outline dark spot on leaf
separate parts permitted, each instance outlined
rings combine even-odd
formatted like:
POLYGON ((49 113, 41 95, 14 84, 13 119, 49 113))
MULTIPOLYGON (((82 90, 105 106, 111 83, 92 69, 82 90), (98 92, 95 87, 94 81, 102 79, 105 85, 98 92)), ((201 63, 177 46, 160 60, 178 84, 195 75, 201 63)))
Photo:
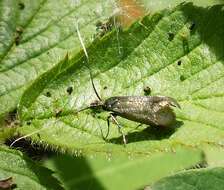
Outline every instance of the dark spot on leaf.
POLYGON ((15 43, 17 47, 20 43, 20 38, 17 36, 15 39, 15 43))
POLYGON ((41 137, 39 133, 37 133, 38 138, 40 139, 41 137))
POLYGON ((73 87, 69 86, 71 87, 66 88, 68 89, 66 90, 69 95, 73 92, 73 87))
POLYGON ((189 48, 188 35, 184 33, 182 33, 181 36, 183 43, 183 49, 185 54, 189 53, 190 49, 189 48))
POLYGON ((168 32, 168 40, 171 41, 172 41, 174 37, 174 33, 170 32, 168 32))
POLYGON ((6 126, 11 127, 12 127, 18 124, 19 123, 15 121, 17 121, 17 111, 15 108, 14 110, 8 113, 4 120, 6 125, 6 126))
POLYGON ((46 91, 46 96, 49 97, 51 97, 51 93, 48 91, 47 93, 46 91))
POLYGON ((149 95, 151 92, 151 88, 147 86, 144 88, 144 93, 145 95, 149 95))
POLYGON ((12 177, 9 177, 5 179, 0 179, 0 189, 3 190, 7 190, 12 189, 16 187, 16 184, 13 183, 13 181, 12 177))
POLYGON ((32 122, 31 121, 27 121, 26 123, 27 125, 31 125, 32 122))
POLYGON ((180 79, 182 81, 184 81, 186 79, 183 74, 182 76, 181 74, 180 79))
POLYGON ((96 23, 96 27, 98 28, 102 26, 100 25, 104 24, 100 21, 98 21, 96 23))
POLYGON ((19 26, 17 28, 16 26, 16 31, 18 34, 22 34, 23 32, 23 28, 19 26))
POLYGON ((20 44, 21 36, 23 32, 23 28, 19 26, 17 28, 16 26, 15 40, 16 47, 17 46, 20 44))
POLYGON ((180 59, 177 63, 178 67, 179 66, 183 63, 182 62, 180 59))
POLYGON ((23 10, 25 8, 25 4, 21 2, 19 2, 18 5, 20 10, 23 10))
POLYGON ((63 110, 56 110, 56 112, 55 117, 59 117, 61 115, 62 111, 63 110))
POLYGON ((107 88, 107 86, 104 86, 103 89, 106 90, 107 88))
POLYGON ((194 21, 193 21, 190 26, 189 28, 192 32, 193 31, 196 25, 194 21))
POLYGON ((96 111, 95 113, 93 110, 90 112, 92 116, 93 117, 95 118, 96 116, 96 111))

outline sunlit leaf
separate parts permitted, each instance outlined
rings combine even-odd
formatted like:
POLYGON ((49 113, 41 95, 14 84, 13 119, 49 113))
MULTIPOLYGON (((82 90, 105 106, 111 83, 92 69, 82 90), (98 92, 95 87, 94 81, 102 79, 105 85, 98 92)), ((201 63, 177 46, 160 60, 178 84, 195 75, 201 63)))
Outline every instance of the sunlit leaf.
POLYGON ((86 44, 89 44, 93 39, 96 32, 96 23, 105 20, 112 15, 116 5, 114 1, 97 0, 92 0, 88 1, 84 0, 77 1, 69 0, 58 0, 57 3, 53 0, 23 0, 19 1, 11 0, 1 0, 0 3, 0 84, 0 116, 4 116, 6 113, 15 109, 22 94, 28 85, 43 73, 49 70, 69 53, 70 57, 74 56, 78 52, 80 51, 80 45, 75 30, 76 23, 79 23, 82 34, 86 44))
POLYGON ((182 108, 181 110, 175 110, 177 114, 177 123, 169 131, 143 125, 137 128, 138 124, 121 118, 117 119, 122 124, 128 143, 124 148, 121 136, 118 132, 116 125, 111 125, 109 133, 108 141, 103 140, 100 127, 105 135, 107 131, 107 124, 106 119, 109 113, 92 111, 90 109, 76 113, 75 112, 88 106, 97 99, 91 84, 85 56, 82 52, 73 59, 68 61, 69 65, 63 68, 65 61, 58 65, 39 79, 25 92, 20 103, 20 118, 23 122, 23 127, 18 130, 21 135, 30 134, 30 138, 37 143, 48 146, 59 151, 68 151, 74 154, 88 153, 93 154, 103 153, 110 154, 124 154, 133 156, 150 154, 157 151, 172 151, 181 146, 199 147, 204 144, 223 145, 224 134, 223 129, 224 117, 223 113, 224 93, 223 82, 224 68, 223 63, 224 47, 223 6, 219 5, 208 8, 202 8, 189 4, 183 4, 173 9, 162 11, 150 16, 146 16, 141 22, 137 22, 127 30, 123 31, 116 29, 102 38, 93 42, 87 49, 91 69, 98 92, 103 99, 119 95, 144 95, 144 87, 151 87, 151 95, 161 95, 170 96, 178 100, 182 108), (70 86, 74 90, 71 94, 66 91, 70 86), (55 79, 51 74, 56 72, 55 79))

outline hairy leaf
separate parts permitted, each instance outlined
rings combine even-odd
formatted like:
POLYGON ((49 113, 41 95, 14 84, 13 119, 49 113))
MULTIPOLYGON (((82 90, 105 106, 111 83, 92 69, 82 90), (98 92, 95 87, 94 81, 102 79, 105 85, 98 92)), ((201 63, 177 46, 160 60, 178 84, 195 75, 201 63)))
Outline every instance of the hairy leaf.
POLYGON ((202 8, 189 4, 183 4, 173 9, 162 11, 150 16, 146 16, 143 20, 132 25, 128 30, 122 31, 118 29, 100 39, 93 42, 87 49, 89 56, 89 65, 91 69, 96 87, 100 95, 104 100, 112 96, 139 95, 144 95, 144 87, 151 87, 151 95, 163 95, 172 97, 178 100, 182 108, 181 110, 175 110, 177 115, 177 122, 170 131, 144 125, 136 128, 138 124, 121 118, 117 119, 123 127, 128 143, 124 148, 120 135, 115 124, 110 127, 108 141, 103 140, 101 132, 105 135, 107 131, 107 124, 106 120, 108 113, 88 109, 77 113, 77 111, 87 107, 97 99, 91 84, 85 56, 82 52, 73 59, 68 61, 69 64, 59 64, 52 70, 42 76, 25 92, 20 103, 20 117, 23 122, 23 127, 18 130, 21 135, 30 134, 31 139, 37 143, 43 144, 59 151, 68 151, 74 154, 89 153, 93 154, 106 153, 134 155, 148 155, 156 151, 171 151, 181 146, 199 147, 205 144, 223 145, 224 129, 223 111, 224 95, 223 80, 224 70, 223 61, 224 39, 223 6, 219 5, 207 8, 202 8), (72 88, 74 92, 68 93, 68 88, 72 88), (69 65, 64 69, 62 65, 69 65), (55 77, 51 74, 56 73, 55 77))
POLYGON ((18 102, 27 86, 38 77, 45 72, 49 70, 69 53, 70 57, 74 56, 80 49, 80 45, 75 30, 75 26, 78 22, 86 44, 89 44, 92 40, 95 33, 96 35, 96 23, 99 21, 103 21, 111 15, 116 6, 116 5, 113 1, 95 0, 86 1, 86 0, 77 1, 65 0, 58 0, 56 4, 54 0, 23 0, 19 1, 11 0, 2 0, 0 3, 0 84, 0 116, 4 116, 9 111, 15 109, 18 102))
POLYGON ((146 9, 150 12, 155 12, 162 9, 169 7, 174 7, 179 4, 181 3, 188 2, 192 2, 196 5, 198 6, 202 6, 207 7, 205 6, 210 6, 218 4, 223 4, 223 1, 221 0, 160 0, 154 1, 144 0, 140 0, 144 5, 145 9, 146 9))
MULTIPOLYGON (((14 189, 58 189, 58 190, 62 189, 62 188, 56 178, 52 177, 52 173, 49 169, 42 167, 39 166, 29 159, 23 154, 20 152, 15 150, 11 150, 1 145, 0 150, 0 179, 1 181, 5 181, 4 186, 8 185, 14 189)), ((1 190, 1 185, 0 188, 1 190)))

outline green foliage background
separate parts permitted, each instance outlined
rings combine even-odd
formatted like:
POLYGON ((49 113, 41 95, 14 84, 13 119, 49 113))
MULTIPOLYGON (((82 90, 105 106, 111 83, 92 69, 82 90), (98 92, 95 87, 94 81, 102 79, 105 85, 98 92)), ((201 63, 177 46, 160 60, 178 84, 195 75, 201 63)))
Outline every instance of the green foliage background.
MULTIPOLYGON (((216 5, 222 1, 202 1, 193 3, 185 3, 175 6, 179 1, 172 2, 170 8, 159 10, 168 3, 160 0, 157 7, 149 3, 140 2, 150 13, 127 28, 123 30, 116 24, 113 29, 102 36, 96 31, 96 23, 100 21, 106 23, 111 18, 116 23, 117 13, 124 14, 116 1, 75 1, 61 0, 57 1, 45 0, 31 1, 1 0, 0 5, 0 101, 1 105, 0 109, 1 123, 0 140, 2 144, 7 143, 13 137, 28 135, 29 143, 37 145, 49 152, 59 152, 59 157, 50 156, 42 163, 37 164, 18 151, 2 145, 0 152, 1 161, 0 172, 0 180, 12 176, 17 189, 27 189, 31 187, 35 189, 135 189, 156 183, 148 188, 156 189, 181 188, 223 189, 223 172, 222 163, 223 155, 224 91, 223 80, 224 68, 223 64, 224 42, 223 5, 216 5), (119 95, 144 95, 144 87, 148 86, 152 89, 151 95, 161 95, 170 96, 178 100, 183 109, 175 110, 178 120, 173 128, 166 131, 144 125, 136 129, 138 124, 121 118, 118 119, 124 129, 128 142, 126 148, 122 144, 122 140, 115 125, 111 125, 108 141, 103 140, 100 128, 106 133, 106 119, 108 114, 104 112, 98 113, 89 109, 76 113, 79 110, 89 106, 96 98, 91 85, 85 57, 76 30, 76 25, 78 25, 89 56, 89 63, 97 89, 103 99, 119 95), (8 113, 17 108, 18 115, 16 121, 11 121, 8 113), (156 181, 161 178, 189 168, 192 170, 156 181), (44 177, 50 171, 44 167, 50 168, 55 174, 48 174, 49 180, 44 177), (217 180, 217 186, 211 186, 215 175, 217 180), (70 95, 66 89, 73 87, 73 91, 70 95), (194 169, 194 167, 207 167, 207 169, 194 169), (200 183, 203 178, 207 183, 200 183)), ((20 141, 14 141, 15 146, 21 145, 20 141)))

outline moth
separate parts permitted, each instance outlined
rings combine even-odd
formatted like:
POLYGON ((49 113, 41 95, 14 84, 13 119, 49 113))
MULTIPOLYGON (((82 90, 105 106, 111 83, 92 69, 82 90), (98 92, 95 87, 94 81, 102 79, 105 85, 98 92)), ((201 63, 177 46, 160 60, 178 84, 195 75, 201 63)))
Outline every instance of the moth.
MULTIPOLYGON (((89 108, 100 108, 106 111, 110 112, 108 118, 107 117, 108 129, 109 129, 110 119, 111 119, 117 124, 119 131, 122 135, 125 146, 127 142, 124 133, 122 132, 122 128, 118 121, 117 122, 116 116, 120 116, 129 120, 149 125, 158 126, 168 127, 172 125, 176 120, 176 116, 172 108, 174 107, 181 108, 177 101, 173 98, 165 96, 119 96, 111 97, 103 101, 99 95, 94 84, 92 75, 91 70, 89 66, 89 60, 87 52, 77 25, 76 29, 78 34, 79 39, 86 57, 87 63, 87 67, 89 70, 91 83, 98 100, 92 103, 89 108)), ((106 137, 108 136, 109 130, 108 130, 106 137)))
POLYGON ((109 129, 109 120, 110 118, 117 124, 119 131, 122 135, 124 144, 128 143, 127 142, 124 133, 122 132, 122 128, 116 119, 116 116, 120 116, 129 120, 144 124, 163 127, 168 127, 175 123, 176 117, 175 113, 173 111, 172 107, 181 108, 177 101, 173 98, 165 96, 114 96, 116 97, 111 97, 103 101, 101 99, 91 104, 90 108, 94 108, 97 107, 101 108, 105 111, 111 112, 110 113, 107 119, 108 127, 109 129))

